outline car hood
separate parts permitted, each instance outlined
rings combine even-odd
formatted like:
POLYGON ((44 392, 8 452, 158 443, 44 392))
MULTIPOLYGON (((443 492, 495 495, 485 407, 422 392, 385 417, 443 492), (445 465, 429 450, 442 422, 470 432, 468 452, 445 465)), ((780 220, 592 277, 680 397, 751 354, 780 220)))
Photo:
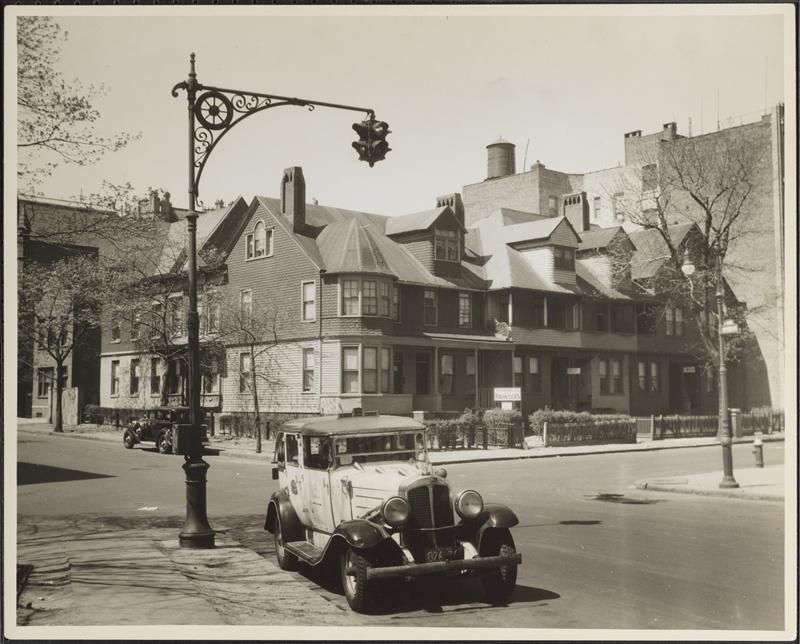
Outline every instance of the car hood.
POLYGON ((346 471, 341 478, 343 489, 352 488, 352 494, 351 499, 353 516, 362 516, 380 505, 385 500, 391 496, 399 495, 401 488, 406 488, 415 480, 422 477, 427 477, 426 473, 413 465, 404 463, 365 464, 362 469, 353 468, 346 471))

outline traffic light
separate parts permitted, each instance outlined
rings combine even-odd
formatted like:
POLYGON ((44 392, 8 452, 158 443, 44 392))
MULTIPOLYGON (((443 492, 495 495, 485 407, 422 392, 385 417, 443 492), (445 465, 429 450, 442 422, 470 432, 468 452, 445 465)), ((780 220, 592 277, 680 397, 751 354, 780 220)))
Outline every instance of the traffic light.
POLYGON ((383 160, 385 156, 390 150, 386 137, 390 132, 388 124, 383 121, 377 121, 373 117, 362 122, 353 124, 353 128, 359 136, 359 140, 351 144, 359 154, 359 160, 368 162, 371 168, 375 162, 383 160))

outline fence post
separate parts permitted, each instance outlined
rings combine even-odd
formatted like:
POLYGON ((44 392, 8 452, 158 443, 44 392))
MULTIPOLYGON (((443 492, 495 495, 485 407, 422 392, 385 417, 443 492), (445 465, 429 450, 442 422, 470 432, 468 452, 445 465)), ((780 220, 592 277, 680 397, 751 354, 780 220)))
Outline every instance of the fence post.
POLYGON ((650 427, 651 441, 652 441, 656 440, 655 423, 655 416, 651 414, 650 418, 651 428, 650 427))
POLYGON ((483 436, 482 435, 483 448, 484 450, 488 450, 488 427, 486 423, 484 421, 482 430, 483 436))
POLYGON ((544 447, 548 446, 547 445, 548 421, 544 421, 543 424, 542 435, 543 441, 542 446, 544 447))

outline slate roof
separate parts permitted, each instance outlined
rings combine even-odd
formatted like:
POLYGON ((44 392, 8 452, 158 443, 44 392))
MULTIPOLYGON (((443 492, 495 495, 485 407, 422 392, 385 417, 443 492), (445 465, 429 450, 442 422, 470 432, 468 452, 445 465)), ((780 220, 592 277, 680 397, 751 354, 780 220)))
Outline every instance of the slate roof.
POLYGON ((450 210, 449 206, 445 206, 411 214, 387 218, 385 230, 385 235, 394 235, 403 233, 427 230, 441 215, 450 210))
MULTIPOLYGON (((637 249, 631 259, 631 275, 634 280, 648 279, 654 277, 666 260, 664 256, 668 254, 668 248, 659 231, 653 228, 629 232, 629 237, 637 249)), ((685 223, 668 226, 669 235, 674 245, 679 246, 683 243, 688 233, 697 226, 692 223, 685 223)))
POLYGON ((606 228, 600 228, 579 233, 581 241, 577 249, 578 252, 592 250, 597 250, 605 248, 620 231, 623 230, 621 226, 606 228))
MULTIPOLYGON (((165 273, 176 270, 182 267, 186 260, 185 246, 186 242, 186 222, 184 218, 177 221, 170 223, 166 231, 159 258, 156 263, 154 273, 165 273)), ((198 213, 197 221, 197 248, 201 250, 208 239, 234 207, 236 202, 231 205, 198 213)))

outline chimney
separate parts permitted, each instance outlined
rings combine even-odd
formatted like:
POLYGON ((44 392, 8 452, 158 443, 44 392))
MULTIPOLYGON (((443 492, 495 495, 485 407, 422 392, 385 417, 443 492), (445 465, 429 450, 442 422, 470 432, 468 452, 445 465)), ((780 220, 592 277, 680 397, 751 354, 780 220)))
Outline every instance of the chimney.
POLYGON ((465 211, 463 201, 460 193, 453 193, 437 197, 436 202, 436 208, 448 206, 452 209, 462 226, 465 226, 465 211))
POLYGON ((284 216, 291 219, 293 224, 293 231, 297 234, 303 234, 306 228, 305 215, 305 200, 306 196, 305 183, 301 167, 296 166, 284 170, 281 185, 281 210, 284 216))
POLYGON ((576 232, 580 233, 589 230, 590 226, 589 221, 589 206, 585 191, 569 195, 563 196, 563 213, 576 232))
POLYGON ((662 127, 662 139, 667 140, 671 140, 677 138, 677 126, 675 122, 670 122, 668 123, 664 123, 662 127))

